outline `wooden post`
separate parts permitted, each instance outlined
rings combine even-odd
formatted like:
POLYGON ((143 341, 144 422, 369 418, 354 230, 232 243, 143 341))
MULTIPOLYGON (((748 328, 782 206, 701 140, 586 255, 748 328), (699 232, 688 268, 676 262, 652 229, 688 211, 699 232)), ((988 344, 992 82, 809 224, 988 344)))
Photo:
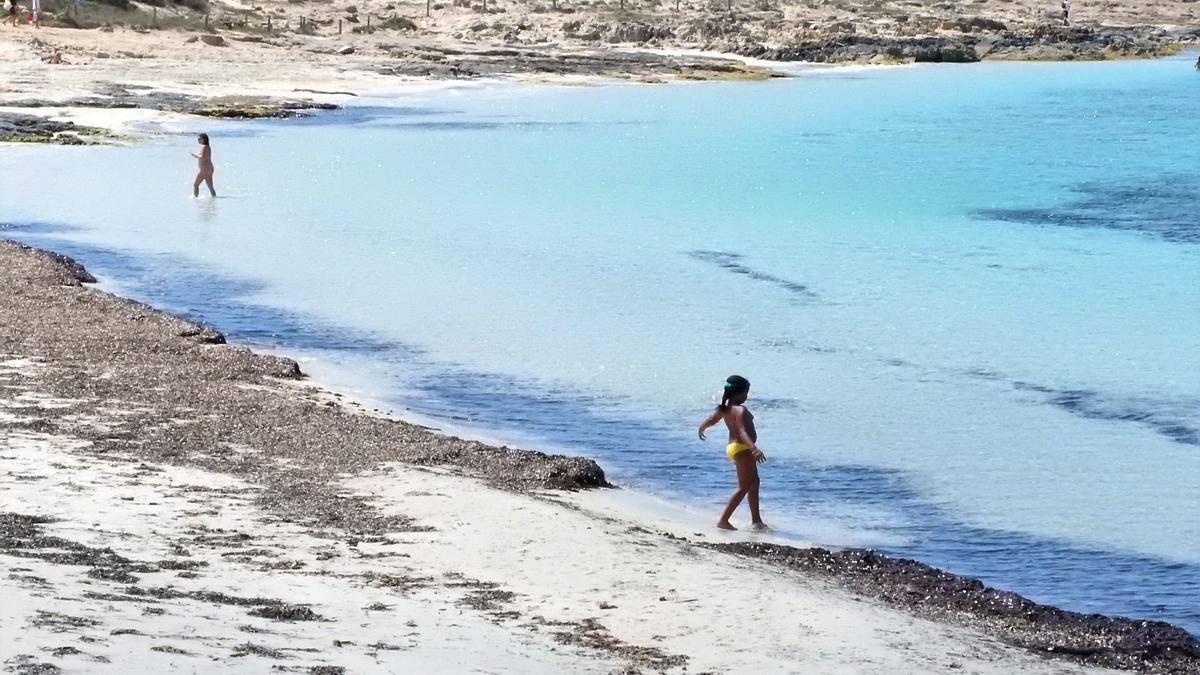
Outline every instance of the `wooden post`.
POLYGON ((209 27, 209 15, 206 13, 204 16, 204 21, 206 31, 209 27))
POLYGON ((371 25, 371 16, 369 13, 367 14, 366 27, 369 29, 371 25))
POLYGON ((157 7, 153 7, 152 18, 152 27, 157 28, 157 7))
POLYGON ((676 0, 676 7, 675 7, 677 14, 680 10, 680 0, 676 0))
POLYGON ((482 0, 482 9, 483 13, 487 14, 487 0, 482 0))
POLYGON ((267 33, 271 33, 272 31, 272 18, 270 14, 268 14, 267 19, 267 23, 266 27, 267 33))
POLYGON ((343 30, 342 25, 343 22, 341 18, 339 18, 338 23, 338 34, 341 35, 343 30))
POLYGON ((425 15, 427 18, 431 16, 431 0, 426 0, 426 13, 425 15))

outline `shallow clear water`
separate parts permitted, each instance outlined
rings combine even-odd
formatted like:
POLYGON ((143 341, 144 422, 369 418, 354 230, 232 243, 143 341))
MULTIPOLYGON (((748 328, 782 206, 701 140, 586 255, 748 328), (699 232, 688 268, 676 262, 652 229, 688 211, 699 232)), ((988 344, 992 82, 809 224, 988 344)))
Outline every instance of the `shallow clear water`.
POLYGON ((413 94, 398 101, 357 100, 345 111, 300 123, 210 124, 221 199, 189 200, 193 141, 187 135, 120 149, 3 148, 0 168, 13 190, 0 193, 0 233, 73 253, 121 290, 211 322, 237 339, 317 357, 336 366, 329 376, 422 416, 451 420, 534 446, 595 456, 616 480, 716 512, 733 479, 717 432, 702 444, 693 434, 730 372, 748 376, 764 449, 764 516, 788 535, 832 545, 867 545, 910 556, 1069 608, 1172 620, 1200 633, 1200 130, 1200 79, 1186 55, 1177 59, 1090 64, 1003 64, 816 71, 785 82, 579 88, 466 88, 413 94))

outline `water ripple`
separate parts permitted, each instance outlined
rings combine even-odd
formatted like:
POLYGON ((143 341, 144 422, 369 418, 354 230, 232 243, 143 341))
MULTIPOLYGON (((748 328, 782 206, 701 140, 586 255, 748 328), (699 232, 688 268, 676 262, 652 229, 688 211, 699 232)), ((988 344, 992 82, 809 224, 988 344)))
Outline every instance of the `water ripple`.
POLYGON ((755 280, 772 284, 806 300, 815 299, 819 296, 805 284, 789 280, 764 272, 752 268, 741 262, 745 256, 736 253, 720 251, 697 250, 687 252, 688 257, 717 266, 735 274, 743 275, 755 280))

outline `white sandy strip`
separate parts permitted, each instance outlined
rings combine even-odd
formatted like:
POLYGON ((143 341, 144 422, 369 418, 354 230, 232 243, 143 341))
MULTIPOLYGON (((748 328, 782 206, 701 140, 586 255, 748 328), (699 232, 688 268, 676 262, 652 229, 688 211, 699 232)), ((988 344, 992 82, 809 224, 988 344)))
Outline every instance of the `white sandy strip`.
POLYGON ((1067 664, 1045 661, 981 635, 905 616, 804 578, 675 542, 627 521, 608 493, 548 494, 541 498, 509 494, 442 471, 395 466, 370 477, 342 479, 383 508, 415 517, 437 531, 390 534, 385 542, 355 544, 318 538, 260 512, 252 502, 258 489, 242 481, 204 471, 144 465, 86 455, 79 441, 10 429, 0 436, 0 502, 1 510, 60 518, 45 533, 142 561, 196 561, 195 571, 136 573, 139 588, 167 587, 309 604, 325 622, 280 622, 248 615, 250 608, 181 597, 148 603, 117 600, 132 583, 89 578, 84 567, 0 554, 0 664, 53 663, 68 672, 156 673, 173 672, 265 672, 273 666, 304 673, 313 665, 337 665, 352 672, 490 672, 517 673, 615 672, 622 660, 602 651, 558 644, 552 622, 594 619, 623 643, 688 656, 688 673, 1084 672, 1067 664), (462 607, 471 579, 494 583, 517 596, 495 608, 514 615, 494 615, 462 607), (274 656, 247 653, 246 644, 279 652, 274 656))
POLYGON ((431 574, 452 570, 480 580, 495 582, 518 595, 507 609, 552 620, 575 621, 592 616, 623 641, 689 656, 689 672, 770 673, 911 673, 915 672, 1038 673, 1086 672, 1069 664, 1046 661, 972 631, 935 624, 856 598, 823 583, 675 541, 641 527, 609 492, 549 493, 539 498, 500 492, 461 476, 397 465, 373 477, 349 481, 357 493, 375 498, 378 506, 437 525, 435 536, 404 536, 411 563, 431 574))
POLYGON ((131 108, 117 109, 74 107, 48 107, 33 109, 0 105, 0 113, 25 114, 35 114, 40 117, 62 122, 72 122, 79 125, 103 128, 115 133, 128 135, 150 133, 176 132, 190 125, 194 127, 198 121, 195 117, 164 111, 131 108))
POLYGON ((87 568, 0 554, 0 667, 51 662, 68 673, 267 672, 274 666, 301 673, 316 665, 342 666, 350 673, 517 672, 610 672, 619 667, 617 659, 557 645, 550 635, 498 626, 481 613, 458 605, 470 588, 447 588, 440 583, 390 586, 368 579, 367 574, 391 575, 401 581, 414 573, 404 557, 410 549, 423 548, 422 535, 408 535, 417 545, 374 544, 351 548, 341 541, 320 539, 266 517, 252 504, 257 487, 209 472, 167 467, 162 469, 79 454, 80 443, 56 436, 0 430, 0 510, 62 519, 44 527, 45 533, 143 561, 193 561, 203 565, 190 572, 164 571, 137 575, 140 588, 171 587, 183 591, 206 591, 244 597, 266 597, 311 605, 327 621, 283 622, 248 615, 250 608, 184 598, 147 603, 85 597, 84 593, 121 595, 130 583, 88 578, 87 568), (280 652, 277 657, 246 653, 248 644, 280 652))
MULTIPOLYGON (((618 671, 629 665, 630 650, 652 648, 688 659, 670 663, 670 672, 768 673, 1086 673, 1070 663, 1044 660, 973 631, 922 620, 850 595, 826 583, 684 543, 681 538, 703 539, 690 526, 642 516, 619 491, 517 495, 449 471, 394 464, 364 476, 330 476, 383 512, 401 514, 433 530, 398 532, 358 541, 342 533, 325 539, 259 509, 260 488, 243 480, 202 470, 140 464, 118 456, 90 454, 86 442, 15 427, 70 403, 27 392, 20 380, 40 364, 0 356, 0 513, 54 517, 43 533, 96 549, 108 548, 149 570, 129 569, 135 579, 95 573, 93 567, 39 559, 46 547, 0 551, 0 665, 13 670, 48 662, 68 672, 142 673, 307 671, 314 666, 340 667, 351 673, 577 673, 618 671), (309 606, 323 621, 281 621, 250 615, 252 607, 195 593, 271 599, 309 606), (157 597, 146 592, 165 587, 192 597, 157 597), (596 641, 616 645, 617 652, 596 647, 596 641)), ((102 418, 71 420, 101 428, 119 424, 122 411, 110 410, 102 418)))

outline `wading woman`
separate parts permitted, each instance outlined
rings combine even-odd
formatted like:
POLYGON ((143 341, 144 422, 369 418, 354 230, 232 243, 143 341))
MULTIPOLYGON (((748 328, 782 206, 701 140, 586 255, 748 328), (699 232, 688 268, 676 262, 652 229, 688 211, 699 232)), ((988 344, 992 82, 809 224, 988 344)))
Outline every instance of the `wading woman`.
POLYGON ((750 382, 741 376, 733 375, 728 378, 724 386, 721 402, 709 417, 699 424, 698 437, 705 441, 705 431, 723 420, 728 431, 727 457, 736 465, 737 486, 731 495, 716 525, 719 529, 736 530, 728 520, 744 498, 748 501, 753 529, 767 529, 759 511, 759 481, 757 464, 766 461, 764 453, 756 446, 757 438, 753 415, 744 405, 748 397, 750 382))
POLYGON ((206 183, 212 197, 217 197, 213 184, 214 166, 212 162, 210 141, 207 133, 200 133, 197 139, 200 146, 200 151, 191 155, 198 160, 198 172, 194 181, 193 192, 194 197, 199 197, 199 188, 202 182, 206 183))

